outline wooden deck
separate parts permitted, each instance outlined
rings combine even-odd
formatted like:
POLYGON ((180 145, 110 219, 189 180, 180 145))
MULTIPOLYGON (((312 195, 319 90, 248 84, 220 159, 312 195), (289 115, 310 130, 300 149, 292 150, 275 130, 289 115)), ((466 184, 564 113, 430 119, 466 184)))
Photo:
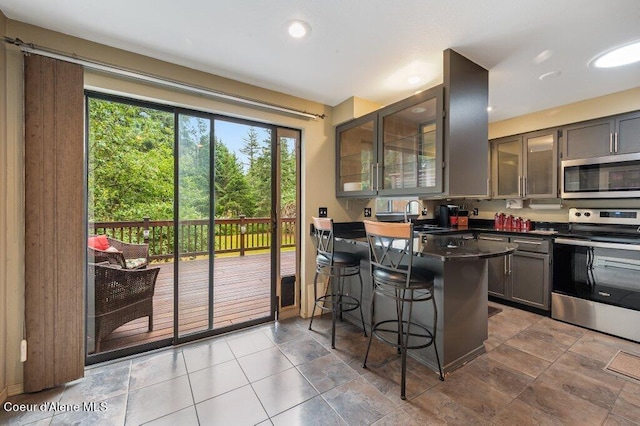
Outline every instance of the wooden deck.
MULTIPOLYGON (((214 258, 214 329, 270 316, 270 254, 248 254, 244 256, 214 258)), ((108 351, 173 337, 174 306, 173 287, 174 263, 152 264, 161 268, 156 284, 154 296, 154 331, 148 331, 148 318, 141 318, 125 324, 104 339, 101 346, 102 351, 108 351)), ((183 261, 179 265, 179 334, 183 335, 208 329, 208 259, 183 261)), ((282 253, 281 267, 283 276, 295 274, 295 251, 287 251, 282 253)))

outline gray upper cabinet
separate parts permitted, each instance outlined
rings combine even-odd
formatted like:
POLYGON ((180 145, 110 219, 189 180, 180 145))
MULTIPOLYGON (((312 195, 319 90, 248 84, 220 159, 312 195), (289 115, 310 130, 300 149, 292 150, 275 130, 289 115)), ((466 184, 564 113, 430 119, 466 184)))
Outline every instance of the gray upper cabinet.
POLYGON ((377 113, 372 113, 337 127, 336 132, 337 149, 336 162, 336 194, 340 197, 361 197, 372 196, 376 194, 377 176, 377 113))
POLYGON ((518 135, 509 137, 492 140, 491 144, 492 162, 492 187, 491 196, 494 198, 518 198, 522 196, 522 187, 521 182, 523 170, 522 151, 522 137, 518 135))
POLYGON ((442 88, 439 86, 392 105, 379 113, 378 127, 381 138, 378 147, 378 156, 381 160, 379 173, 381 177, 378 187, 378 193, 382 195, 426 194, 442 193, 443 176, 442 166, 443 158, 443 127, 442 88))
POLYGON ((487 139, 488 129, 487 105, 488 101, 488 71, 448 48, 444 53, 444 83, 419 93, 367 115, 338 126, 336 130, 336 197, 366 198, 380 195, 389 196, 460 197, 469 196, 486 198, 488 175, 487 161, 488 151, 487 139))
POLYGON ((640 112, 633 113, 622 115, 616 118, 616 137, 614 146, 616 154, 621 154, 636 153, 640 152, 640 112))
POLYGON ((381 195, 416 195, 442 192, 442 133, 442 86, 437 86, 380 110, 336 127, 337 152, 336 177, 337 186, 336 193, 338 197, 363 197, 381 195))
POLYGON ((492 140, 491 145, 492 184, 491 197, 496 198, 555 198, 558 194, 558 129, 553 129, 534 132, 492 140))
POLYGON ((578 159, 640 152, 640 111, 603 119, 593 120, 568 126, 563 129, 563 138, 562 159, 578 159))

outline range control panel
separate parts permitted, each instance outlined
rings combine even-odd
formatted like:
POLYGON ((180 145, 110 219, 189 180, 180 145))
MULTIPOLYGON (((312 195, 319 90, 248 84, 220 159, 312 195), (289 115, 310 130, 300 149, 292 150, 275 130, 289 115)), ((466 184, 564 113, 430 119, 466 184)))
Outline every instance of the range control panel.
POLYGON ((636 225, 640 225, 640 210, 632 209, 599 209, 577 208, 571 208, 569 211, 569 222, 575 223, 598 224, 636 225))

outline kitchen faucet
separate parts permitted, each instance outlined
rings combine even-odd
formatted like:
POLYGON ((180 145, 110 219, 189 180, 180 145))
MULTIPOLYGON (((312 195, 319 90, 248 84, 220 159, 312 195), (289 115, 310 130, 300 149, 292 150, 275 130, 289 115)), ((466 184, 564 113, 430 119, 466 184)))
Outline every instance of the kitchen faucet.
POLYGON ((422 207, 422 204, 417 200, 412 200, 408 201, 405 207, 404 218, 404 222, 406 223, 410 222, 409 217, 408 219, 408 214, 410 210, 410 207, 412 203, 417 203, 418 205, 418 216, 420 216, 422 207))

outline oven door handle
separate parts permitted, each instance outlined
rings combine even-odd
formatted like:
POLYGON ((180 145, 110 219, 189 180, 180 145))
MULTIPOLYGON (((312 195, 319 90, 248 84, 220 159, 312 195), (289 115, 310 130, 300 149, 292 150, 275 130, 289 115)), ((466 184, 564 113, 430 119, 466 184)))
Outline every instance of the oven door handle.
POLYGON ((640 251, 640 245, 633 244, 613 243, 584 240, 561 238, 557 238, 553 241, 557 244, 571 245, 576 246, 591 247, 613 249, 617 249, 633 251, 640 251))

